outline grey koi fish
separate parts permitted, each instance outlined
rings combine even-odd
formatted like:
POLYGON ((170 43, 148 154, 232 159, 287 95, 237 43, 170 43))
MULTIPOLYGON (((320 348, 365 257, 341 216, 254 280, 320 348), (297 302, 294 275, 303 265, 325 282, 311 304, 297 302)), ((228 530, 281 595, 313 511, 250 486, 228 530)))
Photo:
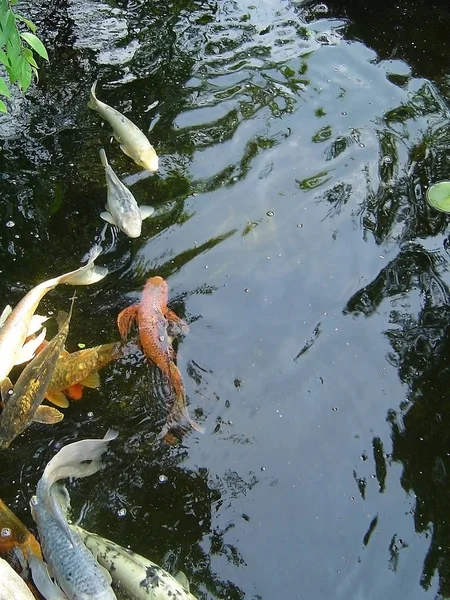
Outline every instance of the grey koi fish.
POLYGON ((70 528, 55 490, 52 486, 59 480, 70 476, 79 478, 95 474, 101 467, 100 457, 105 451, 109 442, 117 436, 116 432, 109 429, 103 439, 94 439, 82 440, 63 447, 48 463, 37 486, 36 495, 30 501, 32 515, 37 525, 43 555, 55 580, 54 584, 46 574, 40 563, 31 564, 34 583, 45 597, 55 597, 55 582, 60 587, 70 600, 116 600, 116 596, 110 585, 111 577, 97 562, 78 533, 70 528))

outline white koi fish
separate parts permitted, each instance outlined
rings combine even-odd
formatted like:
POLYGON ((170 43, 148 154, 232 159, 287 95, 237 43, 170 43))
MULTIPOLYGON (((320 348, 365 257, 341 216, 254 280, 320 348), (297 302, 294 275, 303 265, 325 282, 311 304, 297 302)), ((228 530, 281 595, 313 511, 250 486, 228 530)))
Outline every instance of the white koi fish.
POLYGON ((107 212, 102 212, 100 216, 106 221, 118 227, 127 235, 132 238, 137 238, 141 235, 142 220, 150 216, 154 213, 153 207, 144 205, 139 207, 132 193, 119 179, 109 164, 103 147, 100 151, 100 156, 103 167, 104 165, 107 187, 107 201, 106 206, 107 212))
POLYGON ((157 564, 111 541, 89 532, 78 526, 71 525, 70 529, 76 532, 81 538, 99 563, 110 572, 113 582, 118 584, 133 600, 197 600, 189 591, 187 580, 183 573, 175 578, 157 564))
POLYGON ((35 600, 33 595, 23 580, 9 565, 4 559, 0 558, 0 600, 35 600))
POLYGON ((39 303, 46 293, 62 283, 73 285, 88 285, 99 281, 107 275, 107 268, 95 266, 94 261, 101 252, 100 247, 96 246, 92 251, 88 263, 76 270, 43 282, 30 290, 20 301, 7 317, 0 330, 0 383, 5 380, 14 365, 31 359, 37 346, 36 340, 32 340, 32 346, 24 345, 34 313, 39 303))
POLYGON ((143 132, 129 119, 113 108, 97 99, 95 93, 97 82, 96 80, 91 88, 88 106, 99 113, 101 117, 109 123, 113 129, 114 136, 119 143, 122 150, 126 155, 133 159, 135 163, 144 169, 152 171, 157 171, 158 167, 158 157, 155 150, 143 132))

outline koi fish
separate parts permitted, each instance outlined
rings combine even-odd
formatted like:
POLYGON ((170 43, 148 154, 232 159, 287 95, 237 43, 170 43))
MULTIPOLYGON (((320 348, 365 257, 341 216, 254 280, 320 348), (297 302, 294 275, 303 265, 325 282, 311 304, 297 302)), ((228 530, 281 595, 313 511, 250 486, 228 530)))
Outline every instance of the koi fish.
POLYGON ((58 317, 59 331, 49 343, 24 369, 13 387, 8 377, 3 381, 1 391, 5 406, 0 416, 0 449, 8 448, 12 441, 34 421, 50 424, 58 422, 63 419, 63 414, 55 408, 41 405, 47 388, 50 382, 55 366, 63 347, 68 333, 73 304, 73 300, 69 314, 60 313, 58 317))
POLYGON ((0 558, 0 579, 1 583, 0 596, 0 600, 35 600, 35 598, 25 583, 21 578, 4 559, 0 558))
POLYGON ((31 566, 34 584, 45 598, 56 598, 56 590, 61 589, 70 599, 95 600, 116 600, 116 596, 110 585, 111 577, 97 562, 85 545, 79 534, 70 528, 54 488, 56 482, 67 477, 85 477, 96 473, 102 466, 100 461, 102 454, 106 451, 108 443, 117 436, 117 432, 109 430, 103 439, 92 439, 82 440, 65 446, 52 458, 45 468, 42 476, 37 485, 36 494, 30 501, 32 515, 37 525, 43 555, 51 570, 55 583, 51 579, 43 563, 32 561, 31 566))
POLYGON ((100 158, 105 170, 107 189, 107 200, 106 207, 107 211, 100 214, 101 218, 111 224, 115 225, 127 235, 132 238, 140 237, 142 225, 142 220, 151 216, 154 212, 153 207, 144 205, 139 207, 132 193, 119 179, 109 164, 103 147, 100 151, 100 158))
POLYGON ((110 572, 113 582, 118 584, 125 593, 135 600, 197 600, 189 591, 189 585, 186 577, 181 573, 175 578, 158 565, 142 556, 113 542, 95 534, 87 531, 78 526, 70 525, 70 529, 78 534, 99 563, 110 572))
POLYGON ((0 498, 0 556, 5 559, 24 580, 29 580, 29 562, 32 555, 42 560, 40 546, 36 539, 12 511, 8 507, 0 498))
POLYGON ((31 359, 38 344, 35 339, 30 346, 24 346, 35 310, 44 295, 58 285, 63 283, 71 285, 88 285, 99 281, 107 275, 107 268, 95 266, 94 261, 102 250, 97 246, 92 251, 88 263, 76 270, 46 281, 32 288, 20 301, 8 316, 0 330, 0 384, 9 374, 13 366, 31 359))
POLYGON ((50 383, 45 394, 45 398, 57 406, 65 408, 69 405, 66 395, 75 400, 82 399, 83 387, 96 388, 100 386, 100 379, 98 371, 112 361, 120 357, 122 346, 121 342, 113 342, 69 353, 64 349, 57 362, 50 383))
MULTIPOLYGON (((119 331, 122 339, 126 339, 134 321, 137 321, 139 336, 143 351, 148 359, 156 365, 166 376, 175 394, 175 400, 168 418, 166 429, 169 430, 173 425, 185 430, 190 426, 198 431, 204 430, 190 418, 187 409, 185 388, 179 370, 174 361, 175 355, 168 332, 168 327, 179 327, 182 331, 187 331, 187 325, 172 311, 167 307, 168 297, 168 286, 165 280, 158 275, 147 280, 143 290, 140 303, 130 306, 119 313, 117 321, 119 331)), ((161 437, 165 436, 166 432, 161 437)))
POLYGON ((126 155, 133 159, 135 163, 144 169, 152 171, 157 171, 158 167, 158 157, 155 150, 143 132, 130 120, 118 111, 106 104, 98 100, 95 94, 97 82, 96 80, 91 87, 90 96, 88 107, 98 112, 102 118, 108 122, 113 129, 113 135, 119 143, 122 150, 126 155))

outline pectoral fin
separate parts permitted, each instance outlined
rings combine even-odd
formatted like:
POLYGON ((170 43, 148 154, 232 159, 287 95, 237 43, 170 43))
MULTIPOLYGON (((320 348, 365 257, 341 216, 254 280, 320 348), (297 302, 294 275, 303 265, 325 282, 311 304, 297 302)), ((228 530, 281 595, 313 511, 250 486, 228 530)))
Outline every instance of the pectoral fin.
MULTIPOLYGON (((128 156, 134 160, 135 160, 135 157, 133 151, 122 143, 120 146, 121 150, 128 156)), ((116 136, 116 140, 120 142, 120 138, 116 136)))
POLYGON ((65 600, 68 598, 59 587, 54 584, 50 577, 47 565, 39 558, 33 555, 31 555, 29 560, 33 582, 43 597, 49 600, 65 600))
POLYGON ((108 212, 106 211, 104 211, 100 213, 100 217, 107 222, 113 225, 117 226, 117 224, 114 219, 112 215, 108 212))
POLYGON ((34 357, 36 349, 40 346, 45 338, 46 333, 46 329, 44 327, 40 334, 36 337, 32 339, 25 343, 22 347, 15 363, 17 365, 30 361, 34 357))
POLYGON ((53 424, 58 422, 62 420, 64 416, 61 412, 56 409, 52 407, 40 405, 37 409, 33 420, 40 423, 49 424, 53 424))
POLYGON ((12 307, 9 305, 7 305, 2 312, 0 316, 0 327, 2 327, 7 318, 12 311, 12 307))
POLYGON ((99 373, 97 371, 89 374, 86 378, 79 382, 81 384, 85 386, 86 387, 92 388, 96 388, 100 387, 101 384, 100 377, 99 373))
POLYGON ((45 397, 47 400, 53 404, 62 408, 66 408, 69 406, 69 402, 66 397, 64 393, 60 391, 49 391, 47 390, 45 397))
POLYGON ((7 377, 1 382, 0 387, 1 398, 4 403, 6 403, 12 392, 13 388, 13 386, 9 377, 7 377))
POLYGON ((151 216, 155 211, 156 210, 152 207, 147 205, 142 205, 139 207, 140 211, 142 220, 143 220, 151 216))
POLYGON ((122 310, 119 314, 117 318, 117 323, 120 334, 122 339, 126 339, 129 333, 134 320, 137 318, 138 304, 135 304, 122 310))

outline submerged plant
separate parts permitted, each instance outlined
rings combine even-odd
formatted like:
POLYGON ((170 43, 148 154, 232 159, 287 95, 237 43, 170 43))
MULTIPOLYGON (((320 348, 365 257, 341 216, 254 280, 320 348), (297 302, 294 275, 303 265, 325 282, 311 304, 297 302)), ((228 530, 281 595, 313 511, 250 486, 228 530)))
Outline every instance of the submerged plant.
MULTIPOLYGON (((12 7, 17 5, 18 0, 0 0, 0 63, 4 65, 11 84, 15 84, 24 92, 28 89, 34 76, 38 80, 38 66, 36 62, 34 53, 48 61, 48 54, 40 39, 35 35, 36 27, 30 20, 13 11, 12 7), (20 31, 23 26, 30 31, 20 31)), ((10 97, 10 90, 4 78, 0 76, 0 96, 10 97)), ((0 99, 0 112, 7 113, 7 108, 4 102, 0 99)))

